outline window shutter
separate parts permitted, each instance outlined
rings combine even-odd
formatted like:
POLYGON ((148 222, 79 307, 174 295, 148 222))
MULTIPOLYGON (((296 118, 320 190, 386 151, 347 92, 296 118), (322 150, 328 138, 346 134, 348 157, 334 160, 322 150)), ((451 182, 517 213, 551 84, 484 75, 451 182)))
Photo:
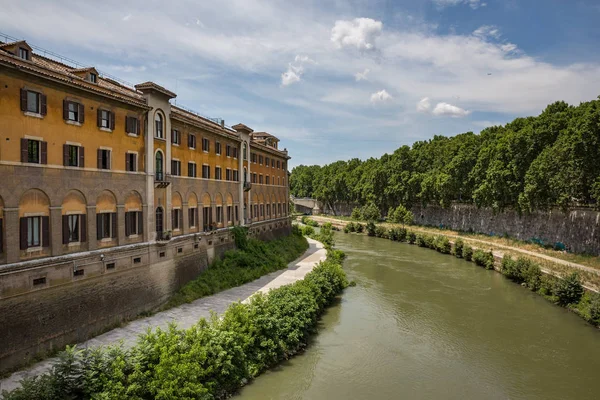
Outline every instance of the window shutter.
POLYGON ((126 212, 125 215, 125 236, 127 237, 131 235, 131 214, 130 212, 126 212))
POLYGON ((172 225, 172 229, 175 229, 175 214, 174 210, 171 210, 171 215, 172 225))
POLYGON ((21 162, 25 163, 28 162, 28 139, 22 138, 21 141, 21 162))
POLYGON ((125 132, 128 133, 134 133, 132 132, 131 131, 131 120, 129 116, 126 116, 125 121, 125 132))
POLYGON ((178 214, 179 218, 179 228, 183 230, 183 214, 182 210, 179 210, 178 214))
POLYGON ((47 142, 43 141, 41 143, 41 164, 47 164, 47 142))
POLYGON ((193 210, 194 209, 190 208, 188 210, 188 223, 190 227, 195 225, 193 219, 193 210))
POLYGON ((102 123, 101 123, 102 118, 101 117, 102 111, 101 109, 97 109, 97 125, 98 127, 102 127, 102 123))
POLYGON ((45 116, 47 113, 47 96, 42 94, 40 94, 40 111, 41 115, 45 116))
POLYGON ((134 121, 137 122, 135 126, 134 133, 137 135, 141 134, 140 133, 140 125, 141 127, 140 119, 133 118, 134 121))
POLYGON ((83 124, 85 119, 84 116, 84 112, 85 108, 83 104, 78 104, 78 118, 79 118, 78 122, 82 124, 83 124))
POLYGON ((41 217, 42 223, 42 247, 49 247, 50 245, 50 237, 49 233, 50 231, 49 216, 43 216, 41 217))
POLYGON ((63 164, 64 166, 68 166, 69 162, 69 145, 65 144, 63 144, 63 164))
POLYGON ((126 153, 125 156, 126 171, 131 171, 131 169, 129 153, 126 153))
POLYGON ((25 218, 20 218, 20 249, 22 250, 26 250, 27 248, 27 240, 28 234, 27 229, 28 227, 27 222, 27 218, 23 217, 25 218))
POLYGON ((114 130, 115 128, 115 114, 114 112, 110 112, 109 115, 109 121, 110 121, 109 125, 111 130, 114 130))
POLYGON ((175 131, 176 130, 172 129, 171 134, 171 142, 174 143, 175 141, 175 131))
POLYGON ((69 242, 69 233, 68 216, 63 214, 62 219, 62 243, 64 244, 68 244, 69 242))
POLYGON ((117 213, 112 213, 111 216, 111 223, 112 233, 111 237, 113 238, 117 238, 117 213))
POLYGON ((97 240, 101 240, 102 238, 101 220, 102 214, 97 214, 96 217, 97 238, 97 240))
POLYGON ((87 214, 82 214, 79 216, 80 222, 80 230, 81 228, 80 237, 80 242, 82 242, 82 243, 87 241, 87 214))
POLYGON ((0 218, 0 253, 3 253, 3 219, 0 218))
POLYGON ((143 232, 143 213, 142 211, 138 211, 137 214, 137 220, 138 224, 137 231, 138 234, 142 234, 143 232))
POLYGON ((21 111, 27 111, 27 90, 26 90, 22 88, 20 90, 20 107, 21 111))
POLYGON ((84 151, 84 147, 79 147, 79 167, 84 168, 85 164, 84 162, 85 160, 84 151))
POLYGON ((68 102, 67 100, 63 100, 63 118, 64 120, 68 120, 68 102))
POLYGON ((97 168, 100 169, 101 169, 102 165, 102 151, 103 150, 99 149, 97 151, 97 168))

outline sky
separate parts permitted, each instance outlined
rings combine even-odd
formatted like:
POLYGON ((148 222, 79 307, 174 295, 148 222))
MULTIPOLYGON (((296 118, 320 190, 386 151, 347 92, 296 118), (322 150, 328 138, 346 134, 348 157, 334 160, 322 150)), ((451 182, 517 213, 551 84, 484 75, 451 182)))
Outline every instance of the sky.
POLYGON ((280 138, 280 148, 287 148, 291 157, 290 166, 327 163, 340 159, 379 157, 403 145, 441 135, 450 136, 508 122, 519 116, 537 115, 549 104, 560 99, 574 105, 600 96, 600 0, 295 0, 189 0, 155 1, 105 0, 101 3, 76 0, 41 0, 13 1, 1 0, 0 31, 135 84, 151 80, 177 93, 176 103, 210 117, 223 118, 228 126, 242 122, 257 131, 266 131, 280 138))

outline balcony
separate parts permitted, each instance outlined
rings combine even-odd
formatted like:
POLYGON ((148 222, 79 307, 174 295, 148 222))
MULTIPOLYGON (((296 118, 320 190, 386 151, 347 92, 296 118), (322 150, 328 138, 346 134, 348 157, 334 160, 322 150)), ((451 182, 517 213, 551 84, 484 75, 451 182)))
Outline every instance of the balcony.
POLYGON ((169 187, 170 182, 166 180, 166 175, 162 172, 156 172, 155 175, 155 180, 156 188, 166 188, 168 185, 169 187))
POLYGON ((244 191, 250 191, 252 187, 252 186, 251 182, 245 181, 243 184, 244 191))

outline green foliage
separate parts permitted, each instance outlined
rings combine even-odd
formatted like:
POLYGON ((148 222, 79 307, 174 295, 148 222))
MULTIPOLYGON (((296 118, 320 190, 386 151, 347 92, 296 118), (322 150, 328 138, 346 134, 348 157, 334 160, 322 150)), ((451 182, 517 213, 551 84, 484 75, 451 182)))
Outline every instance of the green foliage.
MULTIPOLYGON (((451 137, 435 136, 429 140, 415 142, 412 147, 403 146, 377 159, 338 161, 325 166, 300 166, 293 169, 290 180, 292 195, 314 197, 330 205, 336 203, 373 204, 380 210, 394 210, 387 215, 390 220, 396 219, 395 212, 400 205, 410 208, 417 204, 435 204, 446 208, 454 201, 473 203, 479 206, 497 209, 512 207, 525 212, 557 205, 564 208, 579 204, 600 204, 600 99, 571 106, 562 101, 551 104, 537 117, 519 118, 505 125, 486 128, 479 134, 468 132, 451 137)), ((353 213, 353 218, 368 220, 360 209, 353 213)))
POLYGON ((588 307, 589 319, 593 324, 598 325, 600 326, 600 295, 599 293, 595 293, 591 295, 591 296, 588 307))
POLYGON ((368 236, 375 236, 376 232, 376 226, 374 222, 373 221, 369 221, 366 226, 366 229, 368 236))
POLYGON ((486 252, 477 248, 473 254, 472 258, 476 265, 484 267, 486 269, 490 270, 494 268, 494 257, 491 251, 486 252))
POLYGON ((373 202, 369 202, 369 203, 361 208, 361 219, 367 221, 371 221, 376 222, 380 220, 381 218, 381 214, 379 208, 373 202))
POLYGON ((302 235, 310 237, 315 234, 315 231, 313 227, 311 226, 303 226, 300 228, 301 230, 302 235))
POLYGON ((442 235, 435 237, 434 244, 434 246, 437 251, 444 254, 450 254, 451 252, 451 244, 448 238, 442 235))
POLYGON ((318 233, 314 233, 309 237, 320 242, 324 244, 325 249, 331 250, 335 244, 333 235, 332 224, 328 223, 323 225, 318 233))
POLYGON ((417 235, 416 236, 415 232, 409 231, 407 234, 407 242, 410 244, 414 244, 416 243, 416 239, 417 235))
POLYGON ((542 273, 540 267, 535 263, 529 259, 524 257, 520 257, 516 260, 513 260, 511 256, 508 255, 503 257, 501 267, 501 272, 508 278, 517 283, 525 283, 527 287, 534 291, 538 291, 542 285, 542 273))
POLYGON ((2 394, 5 400, 103 399, 206 399, 225 398, 233 393, 243 384, 268 368, 293 355, 305 347, 311 334, 315 332, 318 319, 324 310, 349 283, 339 262, 329 258, 317 266, 301 281, 270 291, 268 295, 256 294, 248 304, 235 303, 219 318, 215 315, 210 320, 202 319, 188 330, 182 330, 171 324, 165 329, 158 328, 141 335, 133 348, 126 350, 118 346, 88 350, 76 350, 73 346, 62 353, 50 372, 41 376, 23 379, 21 388, 2 394))
POLYGON ((381 226, 377 226, 375 229, 375 236, 381 238, 388 238, 387 232, 386 229, 381 226))
POLYGON ((301 219, 301 222, 305 225, 313 227, 319 227, 319 226, 318 222, 315 221, 307 216, 303 216, 301 219))
POLYGON ((456 240, 454 246, 454 253, 457 258, 462 258, 463 256, 464 241, 460 238, 456 240))
POLYGON ((356 232, 359 233, 363 233, 365 229, 365 225, 360 223, 356 223, 356 232))
POLYGON ((231 250, 224 253, 223 259, 215 259, 209 267, 194 280, 186 284, 170 299, 165 308, 170 308, 181 304, 188 303, 201 297, 207 296, 254 280, 266 274, 286 267, 288 263, 294 260, 308 249, 308 244, 305 238, 300 235, 292 233, 291 235, 271 241, 265 242, 248 237, 245 250, 231 250))
POLYGON ((471 261, 472 259, 473 254, 473 250, 471 246, 467 244, 465 244, 462 250, 462 257, 467 261, 471 261))
POLYGON ((403 228, 392 228, 388 231, 387 235, 390 240, 397 241, 405 241, 407 237, 407 230, 403 228))
POLYGON ((248 228, 240 226, 236 226, 231 229, 232 234, 233 234, 236 247, 239 250, 246 250, 248 246, 248 239, 247 235, 248 231, 248 228))
POLYGON ((557 280, 553 289, 553 292, 556 297, 557 304, 565 306, 576 303, 580 300, 584 292, 578 273, 575 272, 567 276, 562 279, 557 280))
POLYGON ((357 221, 362 219, 362 214, 361 209, 360 207, 356 207, 352 209, 351 217, 352 219, 357 221))

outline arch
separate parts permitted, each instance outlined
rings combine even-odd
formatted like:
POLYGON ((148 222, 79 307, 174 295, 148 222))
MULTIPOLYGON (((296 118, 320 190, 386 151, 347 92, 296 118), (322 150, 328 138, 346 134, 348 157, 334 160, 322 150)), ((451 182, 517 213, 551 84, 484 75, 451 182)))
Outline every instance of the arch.
POLYGON ((142 197, 137 191, 133 190, 126 195, 125 200, 125 212, 142 211, 142 197))
POLYGON ((158 138, 165 138, 165 119, 163 114, 161 110, 157 110, 155 113, 154 121, 155 125, 155 132, 154 136, 158 138))
POLYGON ((117 206, 116 197, 111 191, 107 190, 103 190, 99 195, 96 200, 96 212, 99 213, 105 212, 116 213, 117 211, 117 206))
POLYGON ((208 193, 204 193, 202 197, 202 205, 205 207, 209 207, 212 205, 212 201, 210 196, 208 193))
POLYGON ((252 203, 258 203, 259 199, 258 195, 255 191, 252 195, 252 203))
POLYGON ((190 192, 190 193, 188 196, 188 208, 197 208, 198 206, 198 198, 195 192, 190 192))
POLYGON ((38 215, 49 216, 49 211, 50 203, 49 198, 46 193, 41 190, 37 189, 30 189, 23 193, 19 201, 19 216, 22 217, 27 213, 38 214, 38 215))
POLYGON ((215 196, 215 205, 219 206, 223 205, 223 198, 221 194, 219 193, 218 192, 215 196))
POLYGON ((231 193, 227 193, 226 198, 226 204, 229 205, 233 205, 234 201, 233 203, 233 197, 231 193))
POLYGON ((182 208, 182 198, 179 192, 175 191, 172 193, 171 206, 171 207, 176 209, 179 208, 179 209, 182 208))
POLYGON ((75 214, 86 214, 87 208, 87 203, 85 197, 81 191, 77 190, 70 190, 63 199, 62 204, 62 215, 75 214))

